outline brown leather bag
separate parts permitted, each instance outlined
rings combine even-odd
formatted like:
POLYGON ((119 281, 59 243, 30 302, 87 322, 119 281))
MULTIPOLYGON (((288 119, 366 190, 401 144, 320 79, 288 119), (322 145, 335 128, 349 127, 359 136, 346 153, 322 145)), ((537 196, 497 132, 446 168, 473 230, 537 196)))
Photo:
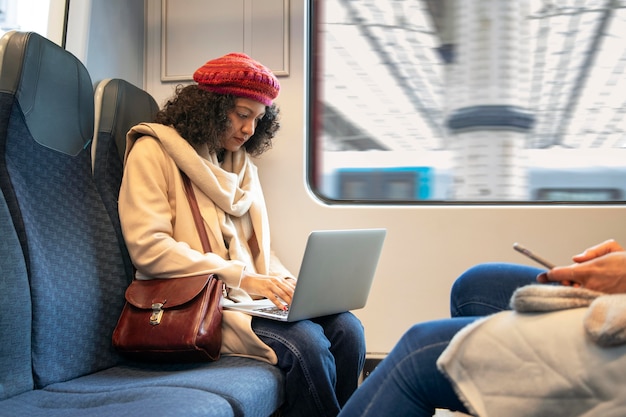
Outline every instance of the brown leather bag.
MULTIPOLYGON (((135 360, 146 360, 164 362, 214 361, 219 359, 222 340, 221 326, 222 318, 222 305, 224 285, 214 274, 189 277, 145 280, 134 280, 125 292, 126 302, 112 336, 113 345, 118 352, 135 360)), ((210 246, 191 184, 187 176, 181 171, 188 199, 205 252, 210 252, 210 246)))

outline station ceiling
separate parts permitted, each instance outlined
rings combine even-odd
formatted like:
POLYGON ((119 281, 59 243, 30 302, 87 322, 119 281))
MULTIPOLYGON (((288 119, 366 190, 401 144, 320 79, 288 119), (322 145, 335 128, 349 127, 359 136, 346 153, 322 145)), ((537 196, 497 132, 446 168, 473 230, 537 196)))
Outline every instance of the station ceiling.
MULTIPOLYGON (((442 0, 325 0, 322 13, 321 42, 323 90, 321 95, 325 105, 325 148, 340 150, 404 150, 441 149, 445 147, 447 109, 445 104, 446 68, 443 57, 454 50, 454 39, 448 26, 451 1, 442 0)), ((530 88, 527 109, 535 115, 535 124, 528 136, 528 148, 626 148, 626 0, 529 0, 530 12, 527 17, 530 30, 530 88)))

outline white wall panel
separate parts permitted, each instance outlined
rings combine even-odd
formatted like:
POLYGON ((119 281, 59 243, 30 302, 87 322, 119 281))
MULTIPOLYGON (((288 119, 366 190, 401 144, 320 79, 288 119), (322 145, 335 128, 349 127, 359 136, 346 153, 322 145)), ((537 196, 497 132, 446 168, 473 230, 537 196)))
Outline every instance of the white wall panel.
POLYGON ((288 20, 289 0, 162 0, 161 21, 161 81, 188 81, 192 79, 193 72, 207 60, 218 57, 230 52, 243 52, 262 62, 279 75, 286 75, 288 71, 288 20))

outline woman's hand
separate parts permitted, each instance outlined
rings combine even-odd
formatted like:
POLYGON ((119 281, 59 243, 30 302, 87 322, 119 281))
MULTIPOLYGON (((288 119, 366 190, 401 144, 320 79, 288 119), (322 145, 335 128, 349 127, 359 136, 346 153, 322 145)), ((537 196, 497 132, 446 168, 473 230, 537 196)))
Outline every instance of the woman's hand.
POLYGON ((618 293, 626 293, 626 252, 615 240, 608 240, 585 250, 572 258, 574 263, 568 266, 556 267, 538 276, 537 280, 542 283, 557 282, 578 287, 584 287, 596 291, 613 294, 618 293))
POLYGON ((252 296, 260 296, 265 297, 272 301, 279 308, 286 310, 285 304, 290 305, 291 303, 296 281, 290 278, 282 278, 252 273, 244 273, 239 287, 252 296))

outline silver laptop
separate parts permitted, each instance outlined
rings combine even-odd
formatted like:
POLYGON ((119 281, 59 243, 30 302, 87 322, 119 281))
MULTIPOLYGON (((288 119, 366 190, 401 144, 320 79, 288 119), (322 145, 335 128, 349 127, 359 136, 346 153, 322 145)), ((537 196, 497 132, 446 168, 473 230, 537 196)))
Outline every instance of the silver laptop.
POLYGON ((365 306, 373 280, 386 233, 386 229, 354 229, 350 230, 332 230, 314 231, 309 235, 298 276, 297 284, 293 296, 292 302, 287 311, 280 310, 268 299, 255 300, 249 303, 237 303, 224 305, 225 309, 241 311, 253 315, 283 321, 295 321, 323 316, 361 308, 365 306))

